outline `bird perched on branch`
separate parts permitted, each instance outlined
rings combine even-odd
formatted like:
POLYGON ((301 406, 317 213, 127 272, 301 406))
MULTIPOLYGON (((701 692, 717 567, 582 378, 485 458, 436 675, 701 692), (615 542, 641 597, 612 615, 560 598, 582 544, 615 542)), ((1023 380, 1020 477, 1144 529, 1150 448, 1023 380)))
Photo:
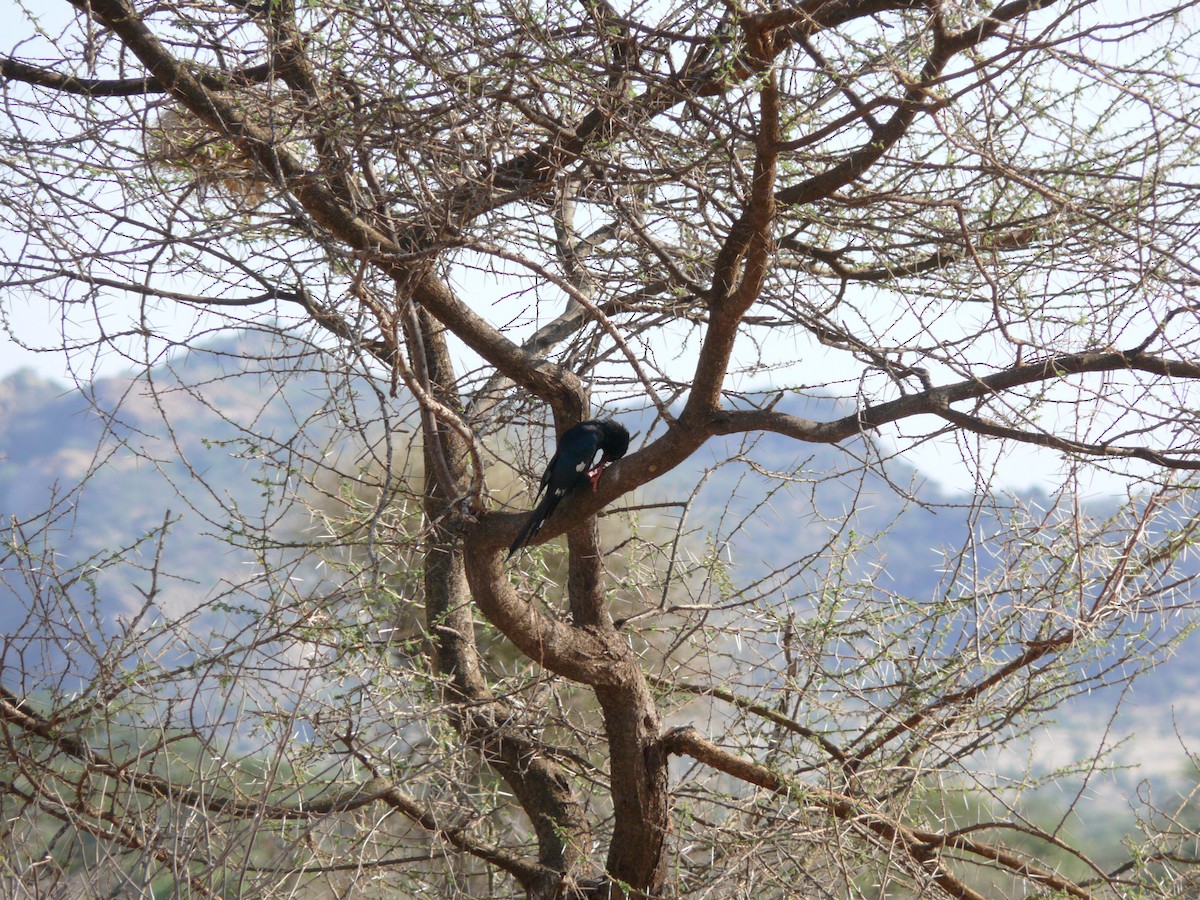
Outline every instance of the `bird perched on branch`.
POLYGON ((601 475, 608 465, 624 456, 630 443, 630 435, 625 427, 612 420, 588 420, 580 423, 566 430, 559 439, 557 448, 544 471, 538 492, 539 501, 509 549, 508 558, 527 545, 564 497, 588 482, 596 492, 601 475), (596 452, 602 453, 599 462, 595 461, 596 452))

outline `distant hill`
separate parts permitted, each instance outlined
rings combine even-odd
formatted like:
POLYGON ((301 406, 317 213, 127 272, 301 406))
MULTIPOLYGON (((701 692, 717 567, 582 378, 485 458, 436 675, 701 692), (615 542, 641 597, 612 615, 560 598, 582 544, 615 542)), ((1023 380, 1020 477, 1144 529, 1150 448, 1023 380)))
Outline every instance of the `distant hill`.
MULTIPOLYGON (((4 676, 8 682, 18 670, 32 679, 72 672, 81 680, 88 678, 89 654, 69 651, 81 623, 110 636, 145 605, 160 532, 168 512, 173 523, 162 546, 155 607, 172 618, 197 608, 228 585, 242 579, 253 554, 232 549, 215 534, 240 516, 258 520, 277 514, 279 493, 269 482, 279 474, 264 461, 302 443, 304 430, 320 428, 323 387, 319 374, 304 374, 301 359, 276 361, 250 338, 240 338, 184 354, 144 378, 107 378, 81 390, 67 388, 22 370, 0 381, 0 518, 34 554, 88 582, 71 586, 78 621, 58 623, 61 634, 20 635, 11 617, 5 625, 4 676), (246 355, 301 370, 287 381, 286 394, 266 367, 242 359, 246 355), (258 433, 275 436, 272 445, 254 447, 246 441, 239 426, 252 424, 258 433), (107 565, 110 554, 131 547, 126 564, 107 565)), ((60 590, 48 578, 34 584, 6 564, 0 589, 20 594, 20 605, 29 606, 31 592, 60 590)), ((211 613, 194 618, 190 625, 201 635, 224 622, 211 613)))
MULTIPOLYGON (((60 386, 22 370, 0 381, 0 513, 22 539, 69 567, 129 545, 160 527, 168 509, 175 521, 159 569, 182 576, 161 582, 157 606, 173 616, 195 608, 224 586, 243 578, 254 553, 233 548, 213 535, 237 516, 299 530, 300 524, 282 517, 281 499, 297 485, 281 483, 276 461, 303 467, 305 454, 322 446, 329 415, 349 415, 346 398, 334 398, 320 368, 304 355, 286 358, 257 338, 241 337, 181 355, 144 378, 111 378, 96 382, 85 392, 60 386), (241 425, 272 438, 262 446, 246 443, 241 425)), ((641 501, 688 501, 687 525, 693 552, 709 546, 729 562, 735 583, 771 582, 771 568, 819 548, 840 527, 863 540, 852 565, 884 591, 916 597, 934 597, 941 575, 938 548, 958 546, 968 522, 969 503, 923 482, 920 473, 897 459, 868 470, 860 460, 878 456, 865 437, 839 446, 800 445, 772 434, 743 439, 712 440, 691 461, 647 488, 641 501), (792 482, 783 489, 763 472, 784 473, 792 482)), ((132 564, 99 572, 86 620, 97 632, 117 633, 123 619, 142 607, 156 547, 152 541, 141 546, 132 564)), ((1200 679, 1200 661, 1189 654, 1138 683, 1138 730, 1164 738, 1172 734, 1171 706, 1200 679)), ((64 623, 58 640, 39 643, 11 619, 5 625, 3 679, 61 672, 74 623, 64 623)), ((816 419, 832 418, 845 412, 834 400, 811 398, 793 411, 816 419)), ((1058 717, 1075 729, 1095 728, 1088 702, 1076 702, 1058 717)), ((651 415, 627 411, 620 417, 643 436, 653 428, 651 415)), ((191 622, 199 635, 223 625, 210 613, 191 622)), ((9 593, 29 590, 28 584, 6 572, 9 593)))

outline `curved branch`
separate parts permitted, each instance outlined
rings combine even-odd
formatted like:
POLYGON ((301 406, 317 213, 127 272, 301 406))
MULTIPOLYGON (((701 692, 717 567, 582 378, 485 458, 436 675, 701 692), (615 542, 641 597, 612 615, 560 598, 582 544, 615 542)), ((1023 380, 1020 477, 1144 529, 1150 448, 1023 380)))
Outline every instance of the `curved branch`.
MULTIPOLYGON (((1171 457, 1169 452, 1140 448, 1088 445, 1012 429, 988 432, 986 428, 1003 429, 949 409, 950 404, 1004 393, 1019 386, 1057 380, 1073 374, 1138 371, 1183 379, 1200 380, 1200 364, 1138 352, 1106 351, 1063 355, 1020 365, 991 375, 932 388, 860 410, 830 422, 817 422, 770 408, 702 411, 688 407, 663 436, 609 467, 596 493, 583 492, 567 498, 538 533, 533 544, 544 543, 565 532, 627 492, 656 479, 680 464, 710 437, 754 431, 768 431, 812 443, 836 443, 897 421, 921 415, 958 418, 962 425, 999 436, 1107 458, 1140 458, 1169 469, 1200 470, 1200 459, 1194 462, 1171 457)), ((491 512, 482 514, 470 537, 475 554, 493 554, 514 537, 524 520, 523 514, 491 512)), ((703 353, 696 381, 704 375, 704 365, 716 367, 720 360, 705 362, 703 353)))
POLYGON ((1163 467, 1191 470, 1200 469, 1200 460, 1193 462, 1172 457, 1168 451, 1075 442, 1049 435, 1024 432, 951 410, 950 404, 997 395, 1021 386, 1057 380, 1075 374, 1136 371, 1184 380, 1200 380, 1200 364, 1140 352, 1112 350, 1065 354, 1011 367, 991 375, 932 388, 863 409, 830 422, 817 422, 772 410, 727 410, 716 413, 716 434, 729 434, 755 430, 770 431, 808 442, 835 443, 886 424, 919 415, 935 415, 980 432, 1078 453, 1114 458, 1140 458, 1163 467))
POLYGON ((275 820, 304 820, 361 808, 379 800, 384 790, 372 781, 354 785, 329 797, 317 797, 290 803, 266 803, 259 801, 242 801, 231 797, 215 796, 210 789, 198 790, 180 785, 164 777, 137 771, 131 762, 121 763, 99 752, 82 739, 64 732, 61 723, 54 722, 32 709, 32 703, 0 685, 0 721, 39 737, 85 765, 88 771, 130 786, 147 795, 158 797, 196 809, 245 817, 275 820))
POLYGON ((711 697, 731 704, 742 710, 755 714, 794 733, 817 743, 829 757, 841 763, 848 762, 847 754, 824 735, 795 721, 776 710, 738 695, 732 691, 717 685, 701 685, 648 675, 647 679, 657 688, 664 691, 711 697))
POLYGON ((92 275, 82 272, 63 269, 47 276, 43 280, 61 278, 97 287, 106 287, 143 296, 213 307, 247 307, 278 300, 297 303, 307 308, 309 302, 302 292, 272 288, 257 295, 233 298, 220 298, 156 288, 146 284, 92 275))
MULTIPOLYGON (((836 278, 846 281, 877 283, 944 270, 968 258, 971 254, 967 248, 942 246, 925 256, 891 264, 880 264, 855 267, 844 264, 839 251, 806 243, 793 236, 780 239, 780 247, 809 257, 825 265, 827 270, 790 258, 779 259, 780 267, 796 269, 824 278, 836 278)), ((1012 228, 1009 233, 997 233, 993 227, 982 248, 991 251, 1015 251, 1032 247, 1039 230, 1026 223, 1012 228)))
MULTIPOLYGON (((549 757, 535 725, 508 701, 497 698, 484 676, 474 634, 475 623, 468 582, 458 498, 468 490, 467 458, 474 447, 472 440, 452 428, 441 427, 432 415, 423 416, 425 475, 424 504, 427 529, 423 576, 427 626, 431 635, 436 669, 446 677, 446 693, 455 701, 449 717, 467 745, 472 747, 502 776, 527 815, 538 838, 540 863, 550 875, 535 883, 523 882, 532 897, 555 896, 562 880, 572 878, 591 841, 590 825, 565 771, 549 757)), ((448 411, 457 404, 455 372, 445 336, 429 316, 420 315, 409 333, 409 340, 420 344, 424 379, 429 398, 448 411)))
POLYGON ((607 680, 602 684, 593 684, 596 697, 601 706, 608 749, 614 822, 606 868, 609 879, 644 890, 648 896, 656 895, 665 876, 664 842, 670 827, 670 799, 666 756, 659 747, 662 724, 656 702, 632 649, 614 627, 605 592, 605 574, 595 517, 569 533, 568 578, 567 585, 570 607, 575 624, 601 637, 608 647, 607 680))
MULTIPOLYGON (((61 74, 45 68, 34 66, 8 56, 0 56, 0 77, 38 87, 52 89, 60 92, 93 97, 123 97, 165 93, 169 92, 169 86, 156 77, 113 79, 92 78, 61 74)), ((231 73, 223 74, 202 71, 196 73, 197 80, 206 87, 215 90, 223 90, 236 83, 243 84, 264 83, 272 77, 272 67, 268 62, 231 73)))
MULTIPOLYGON (((946 32, 939 12, 934 13, 934 44, 919 76, 909 83, 892 117, 885 123, 873 129, 870 140, 860 148, 847 154, 837 165, 778 192, 777 199, 781 204, 802 205, 827 197, 860 177, 905 135, 918 114, 931 108, 927 102, 930 91, 952 58, 991 37, 1002 24, 1052 4, 1057 0, 1019 0, 998 8, 976 26, 957 33, 946 32)), ((788 24, 804 22, 791 9, 784 12, 761 17, 765 27, 782 27, 788 24)))
MULTIPOLYGON (((530 542, 530 546, 540 545, 574 528, 625 493, 659 478, 682 463, 710 437, 721 432, 716 428, 720 417, 712 419, 697 416, 685 424, 679 419, 668 423, 668 431, 650 444, 608 466, 596 491, 579 491, 567 496, 530 542)), ((483 512, 468 532, 468 559, 479 562, 478 578, 492 562, 483 562, 482 557, 493 557, 510 544, 527 518, 526 513, 483 512)))
POLYGON ((706 739, 694 727, 687 726, 670 731, 663 739, 664 748, 670 754, 687 756, 738 779, 805 804, 815 805, 839 820, 868 831, 905 852, 914 867, 927 874, 952 896, 964 900, 984 900, 983 896, 952 874, 946 867, 938 851, 951 849, 993 862, 1037 885, 1066 893, 1081 900, 1090 900, 1091 894, 1073 882, 1037 866, 1005 849, 971 840, 963 832, 939 833, 912 828, 866 805, 863 801, 819 787, 793 782, 773 771, 728 752, 706 739))
POLYGON ((1078 633, 1070 629, 1043 640, 1031 641, 1025 650, 1017 657, 972 685, 937 698, 931 703, 895 724, 885 733, 860 750, 854 752, 852 766, 857 766, 863 759, 877 751, 895 738, 918 727, 922 722, 944 709, 960 707, 969 703, 994 686, 1002 682, 1015 673, 1031 667, 1046 656, 1060 653, 1068 649, 1076 640, 1078 633))
POLYGON ((1112 446, 1084 442, 1045 433, 1026 432, 985 417, 946 409, 936 413, 948 422, 961 428, 978 434, 1049 448, 1070 454, 1118 459, 1137 459, 1166 469, 1189 470, 1200 470, 1200 460, 1194 461, 1174 459, 1160 451, 1145 447, 1112 446))
POLYGON ((389 275, 411 285, 412 297, 483 358, 570 418, 581 418, 584 392, 576 376, 544 360, 534 359, 458 298, 449 286, 432 274, 423 253, 412 253, 361 217, 354 209, 352 198, 342 196, 275 140, 274 136, 251 121, 226 98, 207 89, 182 61, 176 58, 149 29, 127 0, 96 0, 87 5, 87 12, 99 18, 176 98, 214 130, 236 142, 263 170, 290 190, 318 224, 389 275))
POLYGON ((466 572, 474 600, 488 620, 533 661, 547 670, 577 682, 594 686, 619 684, 620 676, 613 671, 612 661, 623 654, 615 644, 623 644, 618 636, 607 636, 592 629, 573 626, 550 619, 516 593, 504 572, 498 541, 487 526, 496 516, 485 516, 467 534, 463 550, 466 572))
POLYGON ((776 56, 799 39, 845 23, 889 11, 928 7, 926 0, 856 0, 852 2, 831 2, 827 0, 809 0, 780 12, 745 19, 742 24, 749 31, 771 36, 772 50, 764 55, 758 47, 729 60, 710 61, 713 52, 727 41, 727 36, 717 31, 707 37, 699 50, 689 55, 688 63, 665 84, 656 84, 639 96, 589 110, 570 128, 561 128, 538 145, 498 165, 487 183, 466 180, 454 194, 449 206, 457 216, 476 217, 508 203, 544 194, 554 183, 554 174, 571 162, 585 155, 588 149, 636 131, 646 121, 690 99, 717 95, 766 71, 776 56))
POLYGON ((510 874, 525 888, 537 883, 558 882, 561 878, 561 873, 549 868, 517 858, 494 846, 474 838, 463 828, 441 826, 433 815, 391 784, 378 798, 427 830, 433 835, 442 837, 457 849, 494 865, 510 874))

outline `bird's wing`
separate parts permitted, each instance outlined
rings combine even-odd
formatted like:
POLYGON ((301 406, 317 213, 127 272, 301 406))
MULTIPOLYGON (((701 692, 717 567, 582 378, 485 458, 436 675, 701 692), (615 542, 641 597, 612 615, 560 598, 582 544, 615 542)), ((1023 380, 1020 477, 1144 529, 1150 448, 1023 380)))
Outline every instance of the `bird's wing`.
POLYGON ((599 447, 601 437, 593 423, 584 423, 565 432, 560 440, 552 465, 553 470, 552 481, 559 486, 569 490, 590 467, 599 447))
POLYGON ((570 428, 560 437, 556 451, 548 463, 542 476, 538 492, 538 502, 510 547, 509 558, 528 543, 554 511, 561 500, 574 489, 587 482, 603 438, 602 429, 594 422, 585 422, 570 428))
POLYGON ((551 481, 553 473, 558 462, 559 454, 557 450, 551 458, 543 472, 538 490, 535 497, 535 501, 541 498, 542 494, 545 492, 551 481))

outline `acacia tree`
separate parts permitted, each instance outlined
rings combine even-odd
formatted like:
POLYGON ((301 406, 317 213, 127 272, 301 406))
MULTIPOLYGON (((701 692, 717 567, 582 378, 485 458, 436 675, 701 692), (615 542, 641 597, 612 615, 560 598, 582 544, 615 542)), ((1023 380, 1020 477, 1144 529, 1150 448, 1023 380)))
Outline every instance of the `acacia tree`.
MULTIPOLYGON (((93 341, 150 364, 221 329, 266 329, 278 337, 274 355, 245 361, 282 378, 323 371, 336 426, 306 443, 253 433, 260 455, 310 484, 288 496, 325 512, 301 541, 285 522, 226 509, 227 539, 258 564, 244 585, 212 585, 201 604, 90 645, 85 693, 23 671, 25 631, 6 643, 3 727, 7 885, 13 892, 169 883, 197 895, 417 892, 534 896, 769 896, 1053 891, 1069 895, 1169 888, 1194 836, 1181 820, 1151 821, 1127 864, 1107 867, 1017 807, 1026 780, 1003 781, 994 758, 1070 696, 1131 678, 1179 635, 1168 614, 1190 608, 1184 553, 1194 537, 1196 279, 1196 24, 1194 3, 1129 11, 1090 1, 812 0, 791 4, 421 3, 69 0, 69 12, 20 8, 21 29, 3 63, 7 297, 94 318, 93 341), (932 597, 889 591, 854 506, 815 526, 828 536, 742 575, 721 547, 689 541, 682 513, 599 537, 597 512, 660 483, 715 437, 769 435, 844 448, 845 469, 889 475, 883 460, 935 437, 955 441, 982 486, 932 597), (648 422, 632 453, 562 505, 534 542, 567 535, 561 577, 548 577, 534 555, 504 560, 528 503, 497 500, 514 469, 535 484, 544 452, 528 440, 530 422, 563 429, 596 413, 592 393, 648 422), (1026 444, 1126 479, 1128 503, 1092 518, 1067 485, 1042 506, 994 508, 982 448, 1026 444), (176 695, 214 689, 240 702, 238 722, 180 711, 176 695), (238 628, 222 642, 197 638, 198 609, 229 614, 238 628), (806 419, 789 398, 819 391, 849 404, 806 419), (341 568, 315 591, 292 582, 314 557, 341 568), (255 769, 230 759, 248 733, 256 738, 255 769), (87 875, 68 864, 86 836, 87 875), (954 791, 971 789, 987 802, 956 806, 954 791), (340 512, 315 498, 333 484, 340 512)), ((33 633, 45 638, 101 559, 59 569, 18 523, 4 565, 33 633)), ((826 476, 794 466, 755 475, 765 505, 781 482, 802 492, 826 476)), ((185 390, 223 412, 207 388, 148 379, 141 388, 169 413, 168 393, 185 390)), ((153 607, 167 575, 149 553, 142 596, 153 607)))

